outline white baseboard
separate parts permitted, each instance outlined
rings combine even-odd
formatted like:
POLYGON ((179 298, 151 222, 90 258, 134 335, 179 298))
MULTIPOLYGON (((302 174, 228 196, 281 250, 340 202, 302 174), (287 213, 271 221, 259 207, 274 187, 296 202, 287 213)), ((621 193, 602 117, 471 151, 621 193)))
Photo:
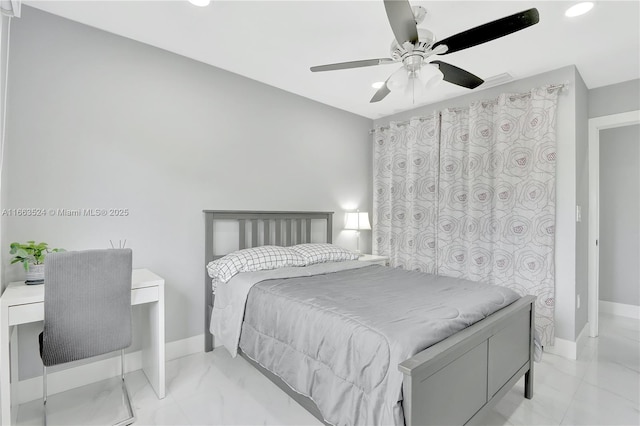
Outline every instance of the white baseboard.
MULTIPOLYGON (((120 375, 120 354, 114 357, 62 370, 47 374, 48 382, 48 394, 51 395, 120 375)), ((167 343, 165 347, 165 357, 167 361, 203 351, 204 336, 201 334, 184 339, 167 343)), ((14 401, 19 404, 42 398, 43 387, 42 382, 42 375, 25 380, 21 380, 18 384, 14 401)), ((142 369, 142 351, 138 351, 125 354, 125 367, 126 373, 142 369)))
POLYGON ((564 357, 570 359, 577 359, 577 349, 576 342, 555 337, 553 346, 545 346, 544 351, 548 353, 564 357))
POLYGON ((580 332, 575 342, 568 340, 555 337, 554 346, 545 346, 543 351, 560 356, 574 360, 578 358, 584 347, 589 337, 588 335, 589 325, 588 322, 580 332))
POLYGON ((604 313, 611 314, 619 316, 627 317, 640 320, 640 306, 635 305, 631 305, 600 300, 598 306, 599 312, 604 313))
POLYGON ((576 341, 576 359, 579 358, 590 337, 589 335, 589 331, 590 327, 589 323, 587 322, 580 333, 579 334, 576 341))

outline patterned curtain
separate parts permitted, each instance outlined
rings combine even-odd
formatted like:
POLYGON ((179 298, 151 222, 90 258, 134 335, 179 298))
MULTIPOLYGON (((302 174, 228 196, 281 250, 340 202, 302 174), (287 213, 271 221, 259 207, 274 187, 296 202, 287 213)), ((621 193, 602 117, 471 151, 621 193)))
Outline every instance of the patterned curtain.
POLYGON ((529 294, 538 296, 536 307, 536 326, 543 344, 552 344, 554 336, 554 291, 555 172, 556 168, 555 114, 557 101, 557 89, 539 88, 526 95, 501 95, 496 102, 478 102, 463 110, 444 110, 441 117, 440 164, 437 239, 437 274, 469 279, 509 287, 522 295, 529 294))
POLYGON ((374 252, 390 257, 390 265, 412 270, 419 270, 430 273, 436 273, 435 230, 437 207, 436 203, 437 175, 439 156, 439 115, 435 113, 431 116, 412 120, 407 124, 391 123, 388 129, 378 129, 374 136, 374 155, 373 238, 374 252))
POLYGON ((520 294, 537 295, 536 324, 543 345, 552 344, 554 337, 554 305, 555 163, 556 153, 555 122, 558 88, 543 87, 526 94, 503 94, 497 100, 478 102, 465 109, 448 109, 422 120, 413 119, 406 126, 392 122, 388 130, 378 129, 374 136, 374 252, 390 257, 393 266, 496 284, 511 288, 520 294))

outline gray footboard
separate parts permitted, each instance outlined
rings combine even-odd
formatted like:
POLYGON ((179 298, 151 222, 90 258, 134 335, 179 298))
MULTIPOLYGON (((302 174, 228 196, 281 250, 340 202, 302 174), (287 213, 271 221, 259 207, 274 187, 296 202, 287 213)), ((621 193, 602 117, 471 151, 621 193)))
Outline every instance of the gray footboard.
POLYGON ((521 377, 525 374, 525 397, 530 399, 533 395, 533 362, 534 310, 535 296, 526 296, 479 322, 401 363, 398 368, 404 374, 403 387, 403 406, 406 425, 454 425, 473 424, 481 420, 485 412, 504 396, 521 377))

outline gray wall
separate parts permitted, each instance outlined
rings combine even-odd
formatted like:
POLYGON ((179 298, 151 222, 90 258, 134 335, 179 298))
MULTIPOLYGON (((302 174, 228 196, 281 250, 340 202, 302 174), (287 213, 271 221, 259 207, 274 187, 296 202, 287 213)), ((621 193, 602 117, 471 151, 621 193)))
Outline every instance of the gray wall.
POLYGON ((588 97, 589 118, 615 114, 618 113, 632 111, 640 109, 640 79, 636 79, 629 81, 607 86, 596 88, 589 90, 588 97))
MULTIPOLYGON (((8 30, 9 18, 0 14, 0 117, 3 117, 4 113, 4 101, 6 74, 5 76, 8 54, 7 50, 8 44, 8 30)), ((0 147, 0 211, 5 205, 5 194, 1 190, 2 186, 3 150, 1 146, 0 147)), ((5 216, 0 216, 0 243, 4 241, 6 225, 6 220, 5 216)), ((4 267, 3 262, 0 262, 0 291, 2 288, 2 278, 4 275, 4 267)), ((3 123, 0 121, 0 137, 1 139, 3 130, 3 123)), ((3 140, 0 139, 0 143, 1 145, 3 140)))
POLYGON ((577 116, 582 116, 582 112, 575 107, 578 96, 583 100, 585 91, 582 83, 577 81, 579 75, 574 65, 480 91, 474 91, 466 95, 375 120, 373 125, 378 126, 386 125, 391 121, 402 121, 414 116, 420 116, 449 107, 465 106, 474 101, 493 98, 504 92, 524 92, 543 85, 558 83, 567 84, 559 96, 557 115, 557 145, 558 149, 556 191, 556 287, 556 336, 563 339, 575 341, 576 331, 576 312, 575 308, 576 290, 576 231, 575 216, 577 171, 576 166, 577 152, 576 148, 577 116))
MULTIPOLYGON (((203 318, 202 297, 204 231, 203 209, 319 210, 336 212, 334 242, 355 249, 353 232, 342 232, 344 207, 372 205, 370 120, 171 53, 32 9, 24 6, 22 18, 13 22, 9 90, 8 140, 2 190, 6 208, 129 208, 128 217, 62 217, 8 218, 2 253, 6 283, 24 278, 17 265, 8 267, 8 242, 38 239, 68 250, 107 247, 110 240, 126 239, 134 254, 134 268, 147 267, 166 279, 166 338, 168 342, 201 334, 203 318)), ((33 358, 21 364, 21 379, 40 373, 35 346, 37 326, 21 330, 21 342, 26 342, 20 357, 33 358)), ((363 251, 370 251, 370 233, 363 232, 363 251)))
POLYGON ((640 124, 604 130, 600 132, 600 271, 599 278, 600 300, 631 305, 640 305, 640 273, 639 269, 640 259, 640 124))
POLYGON ((588 154, 588 90, 581 76, 576 70, 575 86, 576 90, 575 134, 576 152, 576 203, 581 209, 581 221, 576 223, 576 262, 575 266, 576 282, 576 298, 580 297, 580 307, 576 299, 575 307, 575 334, 576 338, 587 324, 588 318, 588 242, 589 206, 588 154))

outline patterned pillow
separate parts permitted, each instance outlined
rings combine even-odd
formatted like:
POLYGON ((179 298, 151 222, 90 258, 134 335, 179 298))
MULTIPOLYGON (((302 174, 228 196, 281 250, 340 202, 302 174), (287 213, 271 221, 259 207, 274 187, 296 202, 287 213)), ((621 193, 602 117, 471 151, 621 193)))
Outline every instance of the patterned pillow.
POLYGON ((301 244, 291 247, 291 250, 299 254, 304 260, 306 265, 328 262, 336 262, 350 260, 356 260, 360 257, 358 254, 352 251, 344 249, 335 245, 326 243, 321 243, 319 244, 301 244))
POLYGON ((276 246, 262 246, 237 251, 229 254, 217 260, 210 262, 207 266, 207 270, 210 277, 219 282, 225 283, 238 273, 273 269, 291 266, 304 266, 305 262, 300 255, 287 248, 276 246))

